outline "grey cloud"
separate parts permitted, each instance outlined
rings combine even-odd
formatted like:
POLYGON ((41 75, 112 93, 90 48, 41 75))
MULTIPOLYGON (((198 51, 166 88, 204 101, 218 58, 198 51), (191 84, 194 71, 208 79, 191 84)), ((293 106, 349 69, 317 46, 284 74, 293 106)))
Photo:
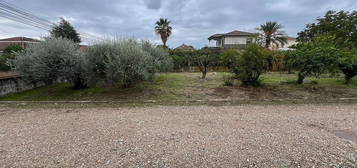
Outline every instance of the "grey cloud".
POLYGON ((160 9, 161 5, 161 0, 146 0, 147 7, 150 9, 160 9))
MULTIPOLYGON (((286 32, 292 36, 296 36, 296 33, 304 28, 305 24, 313 22, 318 16, 322 16, 328 10, 334 9, 357 10, 357 2, 354 0, 298 0, 256 0, 252 1, 240 0, 160 0, 83 0, 79 1, 69 0, 6 0, 19 7, 27 9, 37 15, 53 21, 58 21, 60 17, 64 17, 69 18, 74 26, 81 32, 90 32, 107 36, 125 36, 151 40, 160 42, 159 36, 155 35, 153 28, 155 23, 159 18, 164 17, 172 21, 174 32, 172 36, 169 40, 169 46, 175 47, 183 43, 193 45, 197 48, 204 46, 208 43, 207 38, 211 35, 215 33, 232 31, 237 29, 247 31, 254 31, 258 26, 266 21, 277 21, 284 25, 286 32)), ((38 29, 25 26, 18 23, 10 22, 0 18, 0 37, 20 35, 32 36, 42 36, 48 32, 38 29)))

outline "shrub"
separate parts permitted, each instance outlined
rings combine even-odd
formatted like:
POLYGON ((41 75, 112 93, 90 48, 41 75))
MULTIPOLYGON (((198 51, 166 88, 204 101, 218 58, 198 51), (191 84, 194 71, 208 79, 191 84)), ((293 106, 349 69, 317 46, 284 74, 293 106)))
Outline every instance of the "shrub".
POLYGON ((17 45, 11 45, 7 47, 3 50, 3 54, 0 57, 0 71, 9 71, 11 70, 11 66, 7 63, 10 61, 14 59, 17 51, 18 52, 19 52, 23 50, 23 48, 17 45))
POLYGON ((234 76, 232 74, 228 73, 224 73, 222 77, 223 78, 224 86, 233 86, 234 84, 234 76))
POLYGON ((235 74, 237 78, 241 80, 243 86, 256 86, 260 85, 259 78, 262 73, 266 72, 269 68, 269 55, 270 53, 265 49, 260 46, 255 44, 251 44, 242 52, 237 52, 232 50, 224 53, 222 56, 225 61, 225 62, 235 74))
POLYGON ((336 46, 334 43, 334 38, 331 36, 322 36, 312 41, 308 42, 304 42, 297 45, 296 50, 290 53, 290 58, 291 64, 298 72, 298 78, 297 83, 302 84, 304 80, 307 76, 313 76, 318 77, 322 74, 328 72, 333 72, 337 69, 338 65, 338 59, 341 54, 340 50, 336 48, 336 46))
POLYGON ((79 47, 73 42, 69 40, 60 38, 57 39, 53 38, 47 38, 46 40, 38 44, 29 46, 26 50, 17 53, 15 58, 12 62, 16 70, 23 78, 29 82, 35 83, 42 82, 46 84, 51 84, 57 82, 61 80, 65 80, 71 82, 75 88, 82 88, 86 86, 86 61, 84 57, 79 50, 79 47))
POLYGON ((194 52, 192 51, 186 51, 174 50, 170 50, 170 56, 172 60, 173 64, 173 69, 176 71, 182 71, 189 68, 193 63, 192 57, 194 54, 194 52))
POLYGON ((148 41, 143 41, 141 42, 143 50, 149 53, 151 58, 151 62, 152 62, 149 68, 150 75, 158 72, 167 72, 172 70, 173 68, 173 63, 172 59, 169 55, 169 53, 165 50, 168 50, 160 46, 156 46, 150 42, 148 41))
POLYGON ((157 72, 161 72, 169 69, 170 67, 171 61, 166 51, 153 45, 146 41, 140 42, 129 39, 117 39, 113 40, 108 40, 99 44, 90 47, 86 52, 89 64, 90 78, 90 85, 97 85, 101 80, 104 84, 112 86, 118 84, 124 87, 129 87, 138 82, 139 81, 150 79, 157 72))
POLYGON ((259 78, 262 73, 266 72, 269 68, 268 55, 267 50, 255 44, 251 44, 253 45, 249 45, 238 60, 238 64, 239 72, 238 76, 241 81, 243 86, 248 85, 252 86, 256 86, 260 85, 259 78))
POLYGON ((237 74, 239 73, 239 69, 237 64, 238 62, 238 60, 242 53, 239 50, 235 49, 231 49, 224 51, 221 55, 221 60, 225 66, 227 66, 230 71, 235 74, 237 74))

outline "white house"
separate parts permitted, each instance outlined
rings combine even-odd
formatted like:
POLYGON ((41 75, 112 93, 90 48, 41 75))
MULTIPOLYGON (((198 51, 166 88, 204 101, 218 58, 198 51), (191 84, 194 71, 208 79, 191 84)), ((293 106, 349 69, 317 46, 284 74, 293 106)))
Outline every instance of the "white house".
POLYGON ((229 48, 245 48, 247 44, 253 43, 255 42, 257 38, 257 34, 248 32, 238 31, 236 31, 238 30, 223 34, 215 34, 211 36, 208 38, 210 47, 229 48), (212 41, 216 41, 213 43, 212 45, 212 41))
MULTIPOLYGON (((257 33, 253 33, 240 31, 233 31, 228 33, 222 34, 215 34, 211 36, 208 38, 210 47, 225 48, 245 48, 248 44, 253 43, 257 40, 259 35, 257 33)), ((277 46, 273 44, 269 47, 273 50, 286 50, 290 47, 297 43, 296 38, 292 37, 287 37, 287 44, 277 46)))

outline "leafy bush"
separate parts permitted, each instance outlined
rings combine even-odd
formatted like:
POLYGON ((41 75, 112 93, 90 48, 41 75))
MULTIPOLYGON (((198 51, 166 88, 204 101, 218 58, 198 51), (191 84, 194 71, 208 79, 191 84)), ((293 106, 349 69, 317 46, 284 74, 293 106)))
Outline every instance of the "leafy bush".
POLYGON ((173 69, 176 71, 182 71, 189 68, 189 66, 192 66, 193 62, 192 57, 194 54, 194 52, 192 51, 185 51, 175 50, 171 50, 170 52, 170 56, 172 60, 173 64, 173 69))
POLYGON ((246 50, 242 53, 241 57, 238 60, 238 64, 239 72, 238 76, 244 86, 248 85, 252 86, 256 86, 260 85, 259 78, 262 73, 266 72, 269 68, 268 55, 267 50, 255 44, 253 44, 248 46, 246 50))
POLYGON ((351 79, 355 76, 357 76, 357 50, 343 50, 342 52, 341 50, 341 55, 339 59, 338 58, 339 66, 340 70, 344 73, 345 77, 346 83, 349 83, 351 79))
POLYGON ((148 41, 143 41, 141 42, 143 50, 149 53, 151 57, 151 60, 152 64, 150 68, 149 69, 150 74, 153 74, 159 72, 167 72, 173 69, 173 62, 171 57, 170 57, 168 52, 162 47, 153 45, 153 44, 148 41))
POLYGON ((9 71, 11 70, 11 66, 7 63, 10 61, 14 59, 17 51, 18 52, 19 52, 23 50, 23 48, 17 45, 11 45, 7 47, 3 50, 3 54, 0 57, 0 71, 9 71))
POLYGON ((318 77, 322 74, 328 72, 333 72, 337 69, 338 65, 338 59, 341 55, 341 53, 334 42, 334 37, 330 36, 322 36, 317 38, 313 41, 307 42, 303 42, 298 44, 295 50, 290 53, 290 63, 298 72, 298 78, 297 83, 302 84, 304 80, 307 76, 313 76, 318 77))
POLYGON ((224 73, 222 77, 223 78, 224 86, 233 86, 234 84, 234 76, 232 74, 228 73, 224 73))
POLYGON ((86 86, 86 61, 83 55, 79 50, 79 46, 73 42, 69 40, 60 38, 56 39, 52 38, 47 38, 46 40, 38 44, 29 46, 26 50, 18 53, 15 58, 12 62, 17 72, 26 80, 30 82, 35 83, 42 82, 46 84, 51 84, 57 82, 61 80, 66 80, 72 83, 75 88, 82 88, 86 86))
POLYGON ((221 60, 225 66, 227 66, 230 71, 235 74, 237 74, 239 73, 239 69, 237 64, 238 62, 238 60, 242 53, 239 50, 235 49, 231 49, 224 51, 221 55, 221 60))
POLYGON ((118 84, 125 87, 129 87, 139 81, 150 79, 157 72, 169 70, 171 63, 171 61, 166 51, 153 45, 146 41, 140 42, 129 39, 117 39, 113 40, 109 40, 99 44, 90 47, 86 52, 89 64, 90 80, 90 85, 97 85, 101 81, 107 85, 114 85, 118 84))
POLYGON ((222 57, 229 66, 231 70, 235 73, 237 78, 241 80, 243 86, 256 86, 260 85, 259 78, 262 73, 266 72, 269 68, 269 51, 255 44, 251 44, 242 52, 236 52, 232 50, 228 52, 224 53, 222 57))

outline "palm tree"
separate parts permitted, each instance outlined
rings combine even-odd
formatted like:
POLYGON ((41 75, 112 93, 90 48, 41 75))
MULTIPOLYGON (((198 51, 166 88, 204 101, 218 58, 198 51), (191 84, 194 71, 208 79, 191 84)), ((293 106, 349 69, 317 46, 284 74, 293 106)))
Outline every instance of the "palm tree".
POLYGON ((277 23, 278 22, 273 22, 269 21, 264 24, 260 25, 260 29, 259 27, 258 30, 261 31, 261 35, 264 43, 265 43, 265 48, 269 48, 270 47, 272 43, 279 47, 279 45, 284 46, 286 43, 287 45, 287 37, 285 33, 281 30, 283 27, 282 25, 277 23))
POLYGON ((160 18, 160 20, 156 22, 155 31, 157 34, 161 36, 161 39, 163 43, 163 46, 166 48, 167 47, 166 44, 167 41, 172 32, 172 27, 170 25, 171 22, 168 19, 160 18))

